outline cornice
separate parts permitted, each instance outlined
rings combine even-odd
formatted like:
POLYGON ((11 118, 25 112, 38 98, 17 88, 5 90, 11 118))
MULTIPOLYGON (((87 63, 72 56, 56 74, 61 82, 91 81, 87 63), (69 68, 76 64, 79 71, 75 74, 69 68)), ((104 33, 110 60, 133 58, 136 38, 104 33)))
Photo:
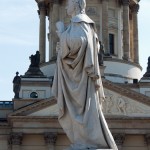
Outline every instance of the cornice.
POLYGON ((51 105, 56 104, 56 99, 54 97, 50 97, 52 98, 46 99, 38 100, 38 102, 36 102, 24 107, 17 110, 12 113, 10 113, 8 117, 14 116, 18 115, 16 116, 24 116, 35 112, 43 108, 47 107, 51 105))
POLYGON ((129 98, 134 99, 134 100, 147 105, 150 106, 150 99, 149 97, 135 91, 129 89, 122 85, 122 86, 117 85, 114 83, 105 79, 103 79, 103 86, 108 89, 118 93, 129 98))
POLYGON ((49 117, 45 116, 46 117, 42 116, 10 116, 8 117, 9 121, 13 122, 17 121, 22 122, 41 122, 39 121, 46 122, 50 122, 48 121, 53 122, 58 122, 58 117, 56 116, 47 116, 49 117))
POLYGON ((104 57, 104 61, 108 61, 117 62, 125 64, 132 65, 136 67, 138 67, 142 72, 142 67, 138 64, 133 62, 120 59, 116 58, 114 58, 104 57))

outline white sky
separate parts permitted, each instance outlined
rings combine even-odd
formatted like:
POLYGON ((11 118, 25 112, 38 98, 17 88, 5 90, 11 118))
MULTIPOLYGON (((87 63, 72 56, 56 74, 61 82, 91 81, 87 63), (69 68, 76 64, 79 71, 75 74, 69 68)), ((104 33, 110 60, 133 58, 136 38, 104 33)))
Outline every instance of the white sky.
MULTIPOLYGON (((0 59, 0 100, 10 100, 14 97, 12 81, 17 70, 22 76, 26 72, 30 63, 29 58, 30 54, 35 54, 36 50, 38 50, 39 26, 39 20, 37 12, 37 6, 34 0, 1 0, 0 7, 0 54, 1 52, 0 59)), ((150 33, 150 0, 140 0, 139 23, 139 39, 140 59, 140 63, 143 68, 143 72, 145 72, 147 65, 147 60, 150 55, 149 47, 150 41, 150 37, 149 39, 150 33)))

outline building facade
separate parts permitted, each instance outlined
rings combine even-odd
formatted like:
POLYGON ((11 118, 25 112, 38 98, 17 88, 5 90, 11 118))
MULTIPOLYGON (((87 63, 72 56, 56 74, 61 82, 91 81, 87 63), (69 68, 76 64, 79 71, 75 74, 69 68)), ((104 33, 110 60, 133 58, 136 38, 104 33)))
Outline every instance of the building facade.
MULTIPOLYGON (((87 0, 87 7, 86 12, 91 19, 93 19, 96 24, 98 37, 102 44, 104 52, 103 61, 104 64, 100 66, 103 83, 106 99, 102 104, 105 117, 109 127, 113 135, 119 150, 150 150, 150 59, 146 74, 142 78, 141 73, 142 68, 139 63, 138 34, 138 22, 139 0, 87 0)), ((56 27, 55 25, 57 21, 63 21, 66 25, 71 21, 65 12, 66 0, 36 0, 39 10, 38 9, 39 19, 39 40, 40 62, 40 72, 33 74, 36 69, 31 65, 25 75, 21 76, 21 85, 19 93, 19 98, 13 98, 12 101, 0 101, 0 150, 62 150, 71 144, 58 122, 58 111, 56 99, 51 95, 51 88, 56 65, 57 52, 56 51, 56 46, 59 40, 56 34, 56 27), (46 48, 46 40, 49 44, 48 54, 46 48), (46 61, 47 54, 50 58, 46 61), (48 33, 46 30, 48 28, 48 33)))

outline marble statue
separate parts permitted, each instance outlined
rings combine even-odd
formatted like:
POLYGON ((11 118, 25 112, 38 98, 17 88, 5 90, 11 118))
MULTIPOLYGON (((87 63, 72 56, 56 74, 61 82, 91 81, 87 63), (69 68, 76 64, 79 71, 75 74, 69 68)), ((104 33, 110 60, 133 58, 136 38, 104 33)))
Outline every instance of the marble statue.
POLYGON ((103 114, 101 108, 101 104, 104 99, 104 95, 100 72, 99 69, 98 59, 99 41, 96 33, 95 32, 95 23, 87 16, 85 12, 86 4, 86 0, 68 0, 67 9, 67 13, 72 17, 69 26, 65 29, 64 25, 61 21, 56 24, 57 29, 57 33, 60 39, 58 52, 57 59, 57 66, 54 78, 53 84, 52 91, 57 100, 58 105, 59 109, 59 120, 60 124, 70 140, 72 144, 70 146, 67 150, 107 149, 112 149, 117 150, 117 147, 111 134, 109 130, 103 114))

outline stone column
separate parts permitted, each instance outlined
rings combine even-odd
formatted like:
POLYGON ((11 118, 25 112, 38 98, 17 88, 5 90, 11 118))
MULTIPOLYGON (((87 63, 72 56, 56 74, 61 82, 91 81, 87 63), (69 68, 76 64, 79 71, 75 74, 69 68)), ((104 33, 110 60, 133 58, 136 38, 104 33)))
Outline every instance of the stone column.
POLYGON ((129 17, 129 4, 130 0, 122 0, 123 8, 123 53, 124 51, 123 58, 125 60, 130 60, 130 35, 129 31, 130 32, 129 17))
POLYGON ((146 142, 148 147, 148 150, 150 150, 150 134, 146 134, 148 135, 145 135, 146 142))
POLYGON ((122 150, 122 146, 124 142, 125 138, 125 134, 117 133, 115 134, 113 134, 113 136, 118 148, 118 150, 122 150))
POLYGON ((39 44, 40 58, 40 63, 44 63, 45 62, 46 54, 46 6, 45 2, 42 2, 42 1, 38 3, 39 11, 40 22, 39 37, 39 44))
POLYGON ((133 22, 133 42, 134 56, 134 62, 139 64, 139 52, 138 37, 138 19, 137 15, 139 8, 139 4, 135 4, 132 8, 132 12, 133 22))
POLYGON ((12 150, 20 150, 21 149, 20 146, 22 143, 23 134, 21 133, 11 133, 10 137, 10 141, 9 142, 12 147, 12 150))
POLYGON ((48 36, 49 44, 49 60, 51 60, 52 56, 52 48, 53 50, 52 41, 52 14, 53 2, 50 2, 49 5, 49 15, 48 13, 49 17, 49 32, 48 36))
POLYGON ((108 22, 108 0, 102 0, 102 42, 104 45, 105 52, 106 54, 110 53, 109 50, 109 37, 108 22))
POLYGON ((50 55, 50 59, 55 56, 56 56, 56 45, 59 40, 59 39, 56 33, 56 22, 60 21, 59 16, 59 8, 60 10, 59 4, 59 0, 54 0, 53 3, 52 9, 51 20, 51 24, 50 22, 51 28, 50 27, 51 32, 50 30, 51 34, 51 38, 52 36, 50 45, 51 49, 51 52, 49 52, 51 56, 50 55))
POLYGON ((47 148, 47 150, 55 150, 55 145, 57 138, 57 133, 52 133, 54 132, 50 133, 45 133, 44 136, 45 141, 47 148))

